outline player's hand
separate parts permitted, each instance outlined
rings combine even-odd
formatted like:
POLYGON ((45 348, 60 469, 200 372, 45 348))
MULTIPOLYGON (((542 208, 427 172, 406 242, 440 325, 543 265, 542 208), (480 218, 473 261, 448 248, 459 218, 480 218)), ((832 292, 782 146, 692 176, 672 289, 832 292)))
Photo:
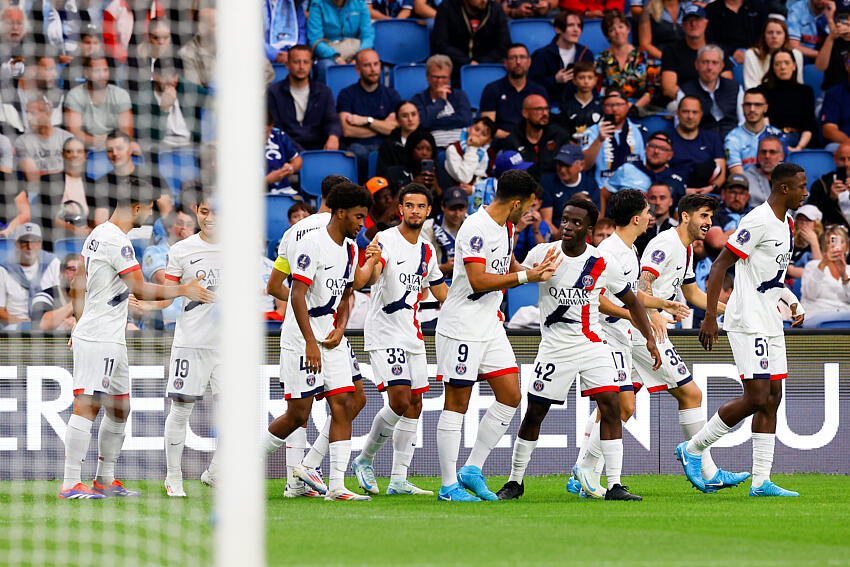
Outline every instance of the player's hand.
POLYGON ((662 360, 661 355, 654 341, 647 341, 646 347, 648 351, 653 358, 654 362, 652 369, 657 370, 661 366, 662 360))
POLYGON ((371 262, 373 266, 375 262, 379 262, 382 254, 382 249, 378 241, 378 234, 374 238, 366 248, 365 253, 366 261, 371 262))
POLYGON ((70 351, 73 351, 73 337, 71 336, 68 341, 67 343, 67 347, 68 345, 70 351))
POLYGON ((322 344, 325 348, 330 349, 336 348, 341 342, 344 336, 344 330, 339 328, 334 328, 323 341, 322 344))
POLYGON ((680 321, 690 315, 690 309, 687 305, 680 302, 669 300, 665 300, 663 310, 673 316, 676 322, 680 321))
POLYGON ((210 303, 215 301, 215 293, 203 287, 198 283, 203 277, 199 277, 184 285, 184 289, 182 295, 193 301, 196 301, 202 303, 210 303))
POLYGON ((805 311, 799 303, 793 303, 790 308, 792 315, 793 321, 791 327, 801 327, 803 323, 805 316, 805 311))
POLYGON ((712 317, 706 317, 702 322, 699 333, 699 340, 705 350, 710 351, 712 350, 714 345, 718 342, 718 336, 719 332, 716 318, 712 317))
POLYGON ((656 310, 651 310, 648 317, 653 334, 657 342, 665 342, 668 338, 667 329, 667 325, 673 322, 656 310))
POLYGON ((559 251, 559 247, 552 247, 547 252, 542 261, 531 269, 526 271, 529 283, 536 283, 546 281, 550 279, 561 263, 562 259, 558 257, 559 251))
POLYGON ((321 372, 321 355, 318 346, 315 341, 308 341, 305 350, 305 362, 306 370, 314 374, 317 374, 321 372))

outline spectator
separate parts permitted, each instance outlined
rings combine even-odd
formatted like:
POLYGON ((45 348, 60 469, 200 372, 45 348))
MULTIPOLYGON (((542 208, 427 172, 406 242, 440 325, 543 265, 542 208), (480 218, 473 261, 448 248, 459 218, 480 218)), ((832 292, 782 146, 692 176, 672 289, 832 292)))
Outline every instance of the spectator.
POLYGON ((426 79, 429 87, 424 91, 415 95, 412 100, 418 108, 422 127, 430 131, 433 135, 438 147, 443 148, 459 140, 462 129, 470 125, 472 121, 471 105, 465 92, 459 89, 452 89, 451 80, 453 65, 452 61, 447 55, 432 55, 426 62, 426 79))
POLYGON ((829 34, 819 50, 815 62, 816 68, 824 73, 823 80, 821 87, 824 92, 837 85, 847 82, 848 74, 845 65, 845 59, 850 50, 850 10, 842 6, 841 10, 834 11, 826 10, 829 34))
POLYGON ((405 161, 403 165, 390 167, 388 171, 388 181, 392 193, 396 194, 401 188, 409 183, 414 182, 424 185, 431 190, 435 201, 439 201, 439 197, 442 193, 442 187, 448 187, 452 185, 451 181, 443 169, 437 163, 437 148, 432 135, 421 128, 410 134, 405 145, 405 161))
POLYGON ((799 151, 808 147, 818 129, 815 117, 815 103, 813 90, 810 86, 796 82, 797 68, 793 53, 788 49, 780 48, 771 55, 771 68, 766 76, 763 88, 767 104, 767 116, 772 127, 784 132, 789 151, 799 151))
POLYGON ((363 228, 356 238, 357 244, 361 252, 361 265, 365 258, 363 252, 378 232, 398 224, 398 209, 394 195, 398 191, 393 191, 387 180, 379 177, 373 177, 365 185, 366 189, 372 194, 372 203, 365 219, 363 228))
POLYGON ((794 217, 794 247, 787 273, 788 278, 798 279, 802 278, 806 264, 812 260, 822 260, 822 255, 819 240, 824 231, 822 222, 823 216, 819 209, 809 203, 798 208, 794 217))
POLYGON ((545 17, 550 11, 558 10, 558 3, 554 0, 503 0, 502 4, 505 14, 511 19, 534 18, 545 17))
POLYGON ((598 246, 604 240, 613 234, 615 227, 614 221, 606 217, 600 217, 594 226, 591 238, 591 242, 593 246, 598 246))
POLYGON ((304 0, 264 0, 264 39, 265 53, 268 60, 273 63, 286 64, 287 62, 289 49, 296 44, 307 45, 306 21, 304 0))
POLYGON ((600 74, 600 88, 604 92, 613 87, 621 90, 633 106, 640 109, 646 107, 652 99, 655 79, 655 69, 649 66, 646 50, 634 47, 629 41, 630 27, 627 17, 617 9, 605 14, 602 21, 602 30, 611 46, 600 53, 596 60, 596 66, 600 74))
POLYGON ((673 140, 667 133, 660 131, 651 135, 647 142, 645 153, 645 163, 637 162, 626 162, 614 171, 612 175, 605 180, 601 190, 601 201, 600 214, 604 214, 608 197, 612 194, 628 188, 637 189, 646 193, 652 184, 658 182, 666 184, 672 191, 674 200, 678 201, 685 193, 685 186, 684 181, 670 166, 670 161, 673 155, 673 140))
POLYGON ((729 236, 736 231, 741 219, 753 209, 748 203, 750 199, 749 184, 747 177, 741 174, 730 174, 725 184, 721 190, 721 201, 713 217, 713 225, 707 233, 705 241, 707 246, 717 252, 724 247, 729 236))
POLYGON ((593 63, 586 61, 578 61, 572 69, 573 75, 574 93, 561 101, 560 115, 562 127, 566 129, 572 143, 583 144, 587 128, 597 123, 603 116, 602 105, 594 90, 597 80, 596 70, 593 63))
POLYGON ((827 6, 830 0, 802 0, 788 5, 787 25, 790 47, 798 50, 810 60, 815 59, 828 34, 827 27, 827 6))
POLYGON ((594 60, 593 53, 585 46, 578 43, 583 29, 583 20, 581 15, 574 12, 562 11, 554 18, 555 36, 549 44, 536 50, 532 55, 532 59, 528 75, 529 79, 545 87, 548 93, 548 99, 554 104, 559 104, 563 110, 564 101, 570 98, 570 94, 576 90, 573 83, 575 71, 572 66, 583 61, 593 64, 594 60))
POLYGON ((171 35, 171 28, 167 19, 155 18, 150 21, 144 41, 134 49, 135 53, 128 58, 127 65, 128 80, 127 84, 129 92, 136 93, 153 80, 154 64, 157 60, 165 58, 173 59, 175 54, 173 49, 171 35))
POLYGON ((773 169, 786 158, 784 143, 778 138, 774 136, 764 136, 759 142, 756 163, 749 166, 744 170, 744 176, 748 179, 750 196, 749 203, 753 207, 765 202, 770 194, 770 180, 773 169))
POLYGON ((752 41, 762 32, 767 16, 766 5, 758 0, 720 0, 709 4, 705 8, 706 15, 709 21, 706 31, 706 38, 708 42, 719 45, 738 65, 743 64, 745 50, 752 46, 752 41))
POLYGON ((497 145, 499 149, 505 149, 516 150, 522 155, 522 159, 535 165, 528 171, 535 179, 539 179, 543 174, 554 172, 555 168, 554 158, 561 146, 569 141, 567 133, 555 124, 550 124, 550 110, 546 99, 540 95, 530 95, 522 102, 522 119, 507 138, 500 141, 497 145))
MULTIPOLYGON (((833 151, 836 146, 831 145, 850 142, 850 87, 846 78, 845 81, 832 87, 825 93, 822 107, 820 120, 824 139, 829 143, 826 149, 833 151)), ((843 55, 845 69, 850 69, 850 52, 843 55)))
POLYGON ((458 84, 460 69, 463 65, 490 62, 500 62, 505 58, 510 41, 510 36, 505 15, 499 2, 495 0, 443 0, 438 7, 431 36, 431 53, 448 55, 453 64, 452 84, 458 84))
POLYGON ((398 126, 383 141, 378 151, 378 155, 376 173, 382 177, 386 177, 388 168, 394 166, 404 164, 405 155, 404 148, 407 140, 411 133, 420 127, 420 115, 417 106, 411 101, 407 100, 397 104, 394 110, 398 126))
POLYGON ((482 206, 490 204, 494 199, 498 183, 498 179, 504 172, 515 169, 520 170, 529 170, 534 164, 529 161, 524 161, 522 156, 519 152, 511 150, 501 151, 495 159, 492 176, 478 182, 474 187, 472 196, 469 203, 469 214, 473 213, 482 206))
POLYGON ((714 131, 723 137, 744 120, 742 109, 744 92, 735 81, 720 76, 723 66, 723 50, 717 46, 709 44, 699 49, 696 64, 698 78, 682 84, 677 97, 677 101, 687 95, 696 96, 700 100, 702 108, 706 110, 700 125, 704 129, 714 131))
POLYGON ((589 128, 583 143, 585 171, 595 166, 595 178, 597 186, 602 187, 605 179, 611 176, 617 168, 628 161, 643 161, 645 157, 644 141, 639 127, 627 119, 631 104, 619 90, 609 88, 602 100, 602 107, 606 117, 589 128))
POLYGON ((90 231, 89 224, 89 209, 87 199, 91 191, 92 181, 86 175, 87 156, 85 147, 79 139, 70 136, 63 144, 61 154, 63 167, 61 172, 42 176, 36 201, 33 205, 32 218, 35 223, 42 227, 49 237, 48 242, 67 237, 86 237, 90 231))
POLYGON ((13 148, 11 142, 7 136, 0 134, 0 172, 8 174, 12 173, 14 157, 13 154, 13 148))
POLYGON ((369 0, 367 3, 372 21, 395 18, 396 19, 405 19, 410 17, 414 6, 414 0, 369 0))
POLYGON ((296 202, 289 208, 287 213, 289 225, 291 227, 299 221, 315 213, 312 207, 306 203, 301 201, 296 202))
POLYGON ((266 172, 265 180, 268 192, 272 194, 297 195, 297 191, 291 187, 290 177, 301 170, 303 160, 297 147, 283 131, 273 126, 271 115, 267 111, 266 142, 265 150, 266 172))
POLYGON ((30 207, 24 183, 18 181, 16 174, 12 173, 0 172, 0 238, 9 238, 13 233, 16 227, 30 219, 30 207))
POLYGON ((200 195, 206 193, 208 194, 213 192, 215 186, 217 170, 216 143, 213 141, 202 143, 199 150, 199 176, 182 182, 178 201, 181 203, 188 203, 191 207, 195 207, 200 195))
POLYGON ((44 55, 26 58, 26 67, 23 75, 17 79, 17 88, 8 88, 6 97, 0 97, 4 103, 0 109, 0 120, 6 123, 9 129, 14 129, 17 134, 31 132, 32 128, 28 120, 26 111, 28 103, 36 100, 48 102, 51 123, 55 126, 62 126, 64 118, 63 114, 64 94, 58 86, 58 75, 54 58, 44 55))
POLYGON ((792 48, 789 39, 788 28, 783 20, 772 16, 767 19, 764 29, 756 46, 747 49, 745 53, 743 74, 744 78, 744 88, 747 90, 760 86, 770 67, 770 56, 779 48, 791 49, 797 66, 796 82, 803 83, 803 56, 798 49, 792 48))
POLYGON ((649 203, 654 209, 654 215, 648 226, 647 231, 636 239, 634 244, 638 251, 638 255, 642 255, 649 242, 662 231, 678 226, 677 220, 672 216, 674 205, 671 188, 663 183, 657 182, 652 184, 647 192, 647 199, 649 203))
POLYGON ((374 48, 374 30, 365 0, 314 0, 310 6, 307 25, 307 44, 312 48, 317 61, 317 79, 324 83, 327 67, 333 64, 346 64, 353 61, 358 50, 374 48))
POLYGON ((32 318, 31 309, 34 297, 40 292, 49 290, 48 293, 57 294, 59 285, 59 260, 51 254, 42 250, 43 238, 41 228, 34 223, 28 222, 17 227, 14 232, 15 253, 0 259, 0 323, 7 329, 25 329, 32 318))
POLYGON ((436 16, 437 11, 436 9, 437 5, 435 0, 414 0, 414 14, 420 18, 431 21, 429 25, 433 25, 433 20, 436 16))
POLYGON ((528 78, 528 72, 531 62, 527 48, 522 44, 510 44, 504 62, 507 73, 504 77, 486 85, 482 92, 480 104, 480 114, 494 122, 497 128, 495 138, 506 138, 523 117, 519 112, 523 102, 528 96, 536 94, 541 96, 545 99, 547 95, 546 89, 528 78))
POLYGON ((726 136, 724 142, 724 147, 727 157, 727 165, 729 173, 742 173, 745 168, 755 162, 759 140, 766 136, 775 136, 783 140, 784 136, 781 130, 769 124, 767 118, 768 110, 767 97, 763 89, 755 88, 747 91, 743 98, 743 112, 744 120, 742 124, 732 129, 726 136))
POLYGON ((520 219, 517 223, 513 235, 513 253, 518 262, 522 262, 525 258, 528 252, 535 246, 549 241, 551 234, 549 224, 542 219, 539 209, 541 205, 541 199, 537 197, 531 207, 520 219))
POLYGON ((560 0, 559 5, 562 10, 572 11, 581 14, 586 18, 602 18, 605 13, 614 10, 623 10, 624 6, 623 0, 560 0))
POLYGON ((432 244, 437 254, 437 259, 441 271, 447 279, 451 279, 454 265, 455 247, 455 241, 458 231, 466 216, 468 205, 467 193, 459 187, 450 187, 445 191, 441 205, 441 213, 434 219, 429 219, 424 222, 421 234, 423 238, 432 244))
POLYGON ((823 257, 819 260, 813 260, 806 264, 802 277, 802 289, 801 300, 807 315, 807 319, 819 314, 837 314, 850 310, 850 273, 846 261, 848 249, 848 230, 842 226, 833 226, 826 229, 820 240, 820 246, 823 251, 823 257))
POLYGON ((689 4, 675 0, 647 0, 647 9, 642 11, 638 19, 639 23, 638 33, 640 41, 640 47, 645 50, 649 57, 653 59, 661 59, 665 49, 683 38, 679 17, 683 8, 689 4))
POLYGON ((462 135, 460 140, 449 146, 446 151, 445 162, 445 170, 455 183, 471 194, 476 183, 486 177, 491 161, 490 145, 493 140, 496 127, 488 117, 479 117, 462 135))
POLYGON ((9 6, 5 3, 6 7, 0 15, 0 81, 4 82, 11 79, 17 79, 23 75, 25 67, 25 58, 32 54, 35 47, 28 36, 29 26, 24 12, 18 6, 9 6))
POLYGON ((133 134, 133 119, 131 98, 127 91, 109 83, 110 72, 106 58, 102 55, 96 55, 82 59, 86 82, 68 92, 65 102, 65 123, 69 131, 91 148, 104 148, 107 134, 118 128, 130 138, 133 134))
POLYGON ((71 331, 77 322, 74 315, 72 299, 70 292, 72 282, 78 272, 84 270, 83 260, 78 253, 69 253, 61 261, 59 267, 59 286, 55 295, 48 290, 43 290, 36 294, 32 302, 32 328, 46 331, 71 331))
POLYGON ((672 136, 673 156, 670 162, 671 169, 685 181, 686 193, 706 193, 715 192, 725 181, 726 160, 721 139, 715 132, 704 130, 699 127, 703 114, 700 100, 693 96, 686 96, 679 103, 677 110, 678 123, 672 136))
POLYGON ((847 218, 850 217, 850 194, 847 190, 850 186, 847 182, 848 172, 850 168, 850 142, 839 144, 833 155, 833 159, 836 167, 833 171, 824 174, 812 184, 809 197, 807 202, 816 207, 823 215, 823 224, 828 225, 838 224, 850 228, 847 218))
POLYGON ((85 71, 82 60, 102 53, 103 47, 100 30, 96 25, 90 22, 81 22, 79 34, 79 41, 76 52, 71 60, 62 71, 60 75, 63 90, 67 91, 86 82, 85 71))
POLYGON ((63 167, 62 158, 62 148, 65 141, 73 136, 70 132, 54 126, 51 122, 50 105, 44 100, 33 100, 27 104, 26 113, 32 131, 18 137, 14 144, 18 169, 28 183, 36 183, 42 176, 62 171, 63 167))
POLYGON ((199 85, 183 80, 174 59, 159 58, 154 62, 153 80, 143 86, 134 98, 133 113, 136 118, 139 139, 146 150, 157 150, 195 146, 201 142, 201 130, 202 112, 206 105, 207 91, 199 85))
POLYGON ((216 9, 212 7, 203 7, 197 12, 198 24, 198 29, 196 34, 189 43, 180 48, 177 55, 182 61, 183 77, 185 81, 206 87, 211 87, 215 79, 216 45, 215 39, 216 33, 216 9))
POLYGON ((310 49, 306 46, 296 45, 290 48, 287 64, 289 74, 286 79, 273 84, 267 91, 267 105, 272 114, 274 125, 283 131, 304 150, 338 150, 342 130, 335 107, 331 90, 326 85, 309 79, 312 62, 310 49))
POLYGON ((358 82, 341 90, 338 97, 337 107, 344 137, 344 146, 357 156, 360 169, 360 178, 366 178, 369 153, 378 150, 383 141, 398 126, 394 109, 400 101, 399 93, 381 83, 381 63, 376 51, 366 48, 357 53, 355 60, 355 67, 360 77, 358 82))
POLYGON ((128 56, 128 49, 131 41, 143 37, 148 23, 153 18, 165 18, 165 9, 158 1, 133 3, 132 7, 124 0, 105 0, 103 8, 103 41, 106 54, 118 63, 123 64, 128 56))
POLYGON ((586 194, 594 203, 598 207, 600 203, 599 189, 595 182, 593 176, 583 173, 584 161, 584 154, 579 146, 569 143, 563 145, 555 157, 556 172, 543 175, 540 182, 543 189, 540 210, 540 215, 549 226, 551 234, 559 234, 560 215, 566 203, 575 195, 580 193, 586 194))

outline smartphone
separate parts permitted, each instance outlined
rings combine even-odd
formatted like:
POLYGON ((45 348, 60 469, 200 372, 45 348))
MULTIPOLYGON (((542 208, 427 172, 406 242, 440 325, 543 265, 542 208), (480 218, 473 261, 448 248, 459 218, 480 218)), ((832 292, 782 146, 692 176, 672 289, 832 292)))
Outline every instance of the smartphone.
POLYGON ((435 164, 434 160, 430 159, 426 159, 421 161, 421 171, 424 172, 433 173, 435 168, 435 164))
POLYGON ((575 63, 571 63, 566 66, 566 70, 568 71, 573 69, 575 65, 575 63))
POLYGON ((838 166, 835 171, 836 177, 836 179, 841 180, 842 182, 847 180, 847 167, 845 166, 838 166))
POLYGON ((834 234, 829 236, 829 246, 832 248, 838 248, 840 245, 839 236, 834 234))
POLYGON ((612 114, 604 114, 602 120, 608 122, 612 124, 615 124, 615 116, 612 114))

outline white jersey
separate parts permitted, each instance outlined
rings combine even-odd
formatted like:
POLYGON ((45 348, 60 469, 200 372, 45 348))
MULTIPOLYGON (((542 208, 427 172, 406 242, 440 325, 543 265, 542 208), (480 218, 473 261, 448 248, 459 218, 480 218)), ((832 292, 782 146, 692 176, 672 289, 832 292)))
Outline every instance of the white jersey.
MULTIPOLYGON (((637 250, 634 246, 629 247, 616 232, 609 237, 602 241, 598 247, 599 252, 605 260, 609 271, 617 269, 623 279, 628 282, 632 292, 637 293, 640 268, 639 257, 637 250)), ((632 337, 638 334, 629 320, 605 315, 602 320, 602 327, 606 335, 624 346, 629 346, 632 341, 632 337)), ((617 306, 624 307, 623 303, 615 294, 608 294, 608 299, 617 306)))
POLYGON ((129 237, 116 225, 108 221, 94 228, 85 241, 82 252, 86 274, 85 303, 83 313, 73 331, 72 337, 86 340, 125 344, 125 331, 128 315, 128 299, 130 291, 121 278, 122 275, 141 269, 129 237))
MULTIPOLYGON (((212 291, 216 291, 221 275, 220 245, 205 241, 199 234, 195 234, 176 243, 170 248, 168 262, 165 272, 165 279, 182 284, 186 284, 199 277, 201 286, 212 291)), ((173 345, 179 347, 210 349, 218 349, 217 331, 218 321, 218 310, 214 303, 206 304, 186 299, 177 317, 173 345)))
POLYGON ((291 268, 289 265, 289 259, 293 257, 294 252, 294 248, 301 240, 305 236, 311 232, 327 226, 331 219, 331 212, 324 212, 311 215, 302 219, 285 231, 278 246, 278 262, 284 261, 285 273, 291 273, 291 268))
POLYGON ((402 348, 409 353, 425 353, 425 346, 417 316, 418 308, 423 289, 443 282, 433 247, 420 236, 415 244, 411 244, 401 233, 397 226, 378 233, 379 243, 382 249, 381 261, 383 268, 381 276, 372 288, 370 303, 364 327, 364 350, 368 351, 389 348, 402 348))
POLYGON ((483 206, 466 218, 459 230, 456 238, 455 261, 451 286, 437 322, 436 332, 447 337, 469 341, 487 341, 495 337, 497 328, 502 327, 504 317, 499 308, 503 298, 503 291, 474 292, 467 276, 465 264, 476 262, 485 265, 485 272, 503 275, 509 272, 512 258, 513 226, 509 221, 504 225, 497 224, 483 206))
POLYGON ((550 356, 556 353, 569 357, 572 348, 593 343, 601 343, 605 338, 599 319, 599 297, 603 289, 607 289, 616 296, 621 296, 631 289, 629 282, 624 278, 618 265, 608 266, 597 248, 587 244, 586 250, 578 257, 570 257, 564 254, 560 242, 538 244, 526 256, 523 265, 528 268, 542 261, 550 249, 558 250, 561 264, 550 279, 539 284, 539 303, 541 339, 539 350, 550 356))
MULTIPOLYGON (((290 267, 293 278, 310 286, 305 297, 312 330, 317 343, 321 343, 334 328, 337 310, 340 304, 340 299, 347 288, 352 286, 357 258, 354 244, 347 238, 341 247, 332 238, 326 229, 312 231, 301 239, 292 251, 293 262, 290 267)), ((288 350, 303 351, 306 344, 298 324, 290 300, 287 304, 285 319, 281 327, 280 347, 288 350)))
POLYGON ((693 259, 692 246, 685 247, 682 243, 677 230, 672 228, 660 233, 648 243, 641 260, 641 270, 650 272, 657 278, 652 285, 652 295, 661 299, 674 300, 680 288, 684 285, 695 282, 695 277, 693 269, 693 259))
POLYGON ((723 328, 728 331, 763 334, 769 336, 778 336, 784 334, 782 317, 777 307, 783 291, 785 275, 793 249, 793 221, 786 212, 784 221, 777 218, 768 204, 763 203, 744 216, 737 229, 729 238, 726 247, 740 258, 735 265, 735 284, 725 312, 723 328))

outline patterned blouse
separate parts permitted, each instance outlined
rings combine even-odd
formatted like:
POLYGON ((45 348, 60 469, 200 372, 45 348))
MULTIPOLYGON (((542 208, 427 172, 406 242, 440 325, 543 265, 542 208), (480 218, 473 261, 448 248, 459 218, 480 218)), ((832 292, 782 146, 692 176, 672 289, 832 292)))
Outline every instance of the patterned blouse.
POLYGON ((607 49, 601 52, 595 62, 600 79, 597 87, 601 93, 609 88, 618 87, 624 92, 630 102, 635 103, 646 93, 653 94, 657 79, 658 68, 648 56, 645 50, 641 48, 634 48, 629 54, 625 67, 620 67, 616 57, 607 49))

